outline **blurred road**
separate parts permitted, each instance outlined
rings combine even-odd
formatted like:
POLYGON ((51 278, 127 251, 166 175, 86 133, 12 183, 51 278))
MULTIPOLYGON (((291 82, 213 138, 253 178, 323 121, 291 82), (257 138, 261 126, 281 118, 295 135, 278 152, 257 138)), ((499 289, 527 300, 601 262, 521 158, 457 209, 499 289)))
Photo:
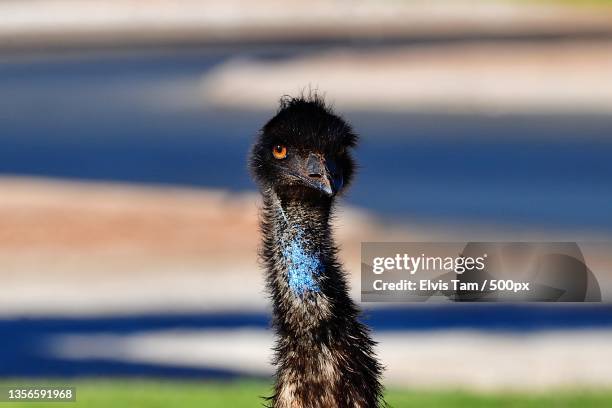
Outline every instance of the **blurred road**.
MULTIPOLYGON (((435 2, 313 1, 248 3, 237 1, 131 1, 17 0, 0 2, 0 266, 0 377, 106 375, 227 377, 268 375, 271 334, 262 274, 256 263, 258 201, 246 169, 246 156, 254 134, 274 112, 278 96, 318 87, 363 137, 356 153, 361 169, 337 220, 342 260, 350 274, 354 298, 359 292, 360 241, 521 240, 600 241, 582 248, 603 289, 612 287, 610 260, 612 151, 612 12, 610 8, 522 2, 454 1, 435 2)), ((374 329, 390 385, 544 388, 612 385, 610 307, 605 305, 468 305, 390 307, 371 304, 363 316, 374 329)))
MULTIPOLYGON (((254 190, 246 169, 246 155, 256 132, 276 108, 272 102, 253 112, 236 109, 216 110, 201 84, 209 71, 229 59, 232 53, 192 51, 105 54, 76 59, 69 57, 52 60, 14 60, 0 64, 0 143, 0 173, 34 175, 90 180, 104 180, 187 185, 238 190, 254 190)), ((598 114, 509 114, 498 116, 479 114, 345 112, 363 139, 357 155, 361 169, 358 180, 348 197, 350 203, 387 216, 438 223, 492 223, 512 225, 538 225, 564 230, 609 234, 612 230, 612 216, 609 211, 612 143, 612 117, 598 114)), ((292 58, 296 51, 256 50, 245 53, 242 58, 283 60, 292 58)))
MULTIPOLYGON (((612 378, 612 370, 607 363, 611 357, 612 320, 610 307, 581 305, 553 307, 548 306, 488 305, 438 305, 375 310, 366 312, 365 319, 373 329, 383 363, 386 367, 385 383, 389 385, 419 387, 466 387, 482 389, 521 389, 540 390, 555 387, 608 386, 612 378)), ((137 376, 217 378, 268 377, 272 372, 270 351, 273 341, 268 315, 253 313, 216 313, 212 314, 147 315, 89 318, 36 318, 24 320, 0 320, 0 332, 4 337, 1 359, 0 376, 52 377, 57 376, 137 376)))
POLYGON ((612 10, 594 2, 532 2, 469 0, 407 1, 372 1, 297 0, 289 3, 272 0, 249 2, 238 0, 177 0, 170 2, 162 0, 137 1, 115 0, 94 1, 78 0, 42 0, 36 1, 4 0, 0 5, 3 23, 0 27, 0 49, 20 52, 25 49, 58 49, 163 45, 176 46, 211 44, 303 44, 307 43, 348 44, 357 42, 379 44, 383 42, 405 43, 447 41, 468 41, 476 39, 545 39, 581 38, 592 39, 611 38, 612 10))

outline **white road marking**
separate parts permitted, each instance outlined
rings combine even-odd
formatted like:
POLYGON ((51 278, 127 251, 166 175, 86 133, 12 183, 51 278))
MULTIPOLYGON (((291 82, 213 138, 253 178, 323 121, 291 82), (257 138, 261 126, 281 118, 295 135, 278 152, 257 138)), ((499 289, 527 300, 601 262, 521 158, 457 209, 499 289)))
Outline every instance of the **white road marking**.
MULTIPOLYGON (((611 386, 612 379, 612 331, 555 331, 526 334, 491 333, 451 330, 426 332, 384 332, 376 335, 379 355, 386 368, 384 384, 417 387, 460 387, 484 389, 512 388, 517 389, 541 389, 555 387, 611 386)), ((252 375, 270 375, 274 372, 271 363, 272 331, 245 328, 229 330, 184 330, 154 331, 125 335, 98 334, 84 335, 59 335, 50 342, 50 352, 56 357, 75 360, 100 359, 189 367, 205 367, 231 370, 252 375)))

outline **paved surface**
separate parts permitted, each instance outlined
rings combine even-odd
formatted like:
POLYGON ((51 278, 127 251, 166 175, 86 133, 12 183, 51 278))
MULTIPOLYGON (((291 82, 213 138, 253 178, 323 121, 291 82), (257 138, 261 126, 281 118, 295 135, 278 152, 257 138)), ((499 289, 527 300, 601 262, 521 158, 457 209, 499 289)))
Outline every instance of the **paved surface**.
MULTIPOLYGON (((492 389, 542 389, 606 387, 612 383, 612 372, 608 363, 612 355, 612 315, 609 306, 591 305, 416 305, 370 310, 363 315, 378 342, 377 350, 386 368, 385 384, 399 386, 492 389)), ((267 378, 272 373, 271 358, 272 334, 269 329, 270 315, 243 311, 232 313, 171 314, 94 317, 41 317, 25 319, 0 319, 0 333, 2 337, 0 376, 19 377, 44 376, 137 376, 223 378, 240 376, 267 378)))
POLYGON ((32 2, 13 0, 0 3, 0 15, 4 16, 0 31, 0 49, 13 50, 55 48, 165 44, 198 44, 271 42, 275 43, 300 42, 351 42, 355 40, 378 42, 383 38, 398 42, 485 38, 563 38, 568 36, 610 38, 612 14, 609 8, 587 7, 576 7, 548 2, 460 1, 438 1, 384 2, 370 1, 348 2, 326 0, 281 2, 274 0, 247 2, 237 0, 223 1, 210 0, 206 1, 184 0, 169 2, 161 0, 143 2, 114 0, 97 1, 47 0, 32 2))
MULTIPOLYGON (((536 390, 560 388, 609 387, 612 383, 612 369, 609 364, 612 354, 612 331, 557 332, 533 335, 517 334, 491 334, 472 332, 442 331, 431 333, 384 332, 375 335, 382 364, 386 367, 384 382, 387 386, 489 389, 523 389, 536 390)), ((273 373, 271 348, 274 344, 271 331, 251 329, 187 331, 180 330, 118 336, 105 334, 59 336, 51 340, 51 355, 70 361, 104 360, 189 368, 210 368, 252 376, 268 376, 273 373)))
POLYGON ((273 106, 280 94, 293 95, 308 87, 321 90, 342 110, 392 112, 441 112, 495 114, 543 114, 612 113, 612 41, 595 42, 568 41, 554 44, 532 43, 505 43, 457 44, 433 47, 398 47, 390 49, 360 50, 341 48, 300 56, 293 59, 262 60, 237 58, 215 68, 203 80, 203 93, 213 106, 235 109, 259 110, 263 106, 273 106))
MULTIPOLYGON (((257 264, 257 248, 259 241, 257 210, 258 201, 256 194, 235 194, 178 188, 154 188, 101 184, 71 183, 36 180, 4 179, 2 183, 3 195, 0 204, 0 255, 3 283, 0 289, 0 315, 48 314, 125 314, 150 311, 221 310, 263 310, 267 302, 262 274, 257 264)), ((372 240, 388 238, 409 239, 412 235, 400 228, 383 228, 361 211, 346 209, 342 213, 338 235, 354 279, 358 279, 360 240, 366 237, 372 240)), ((359 287, 352 285, 356 295, 359 287)))
MULTIPOLYGON (((0 289, 0 361, 0 376, 15 377, 48 376, 135 376, 229 378, 238 376, 265 377, 271 373, 268 302, 263 290, 263 276, 254 259, 258 240, 256 195, 190 189, 65 182, 13 178, 0 180, 3 193, 0 203, 0 254, 2 285, 0 289)), ((364 316, 380 344, 377 350, 388 369, 385 382, 393 386, 544 389, 572 386, 606 386, 612 383, 611 359, 612 321, 609 306, 595 305, 520 306, 454 305, 391 307, 369 304, 364 316)), ((460 233, 406 225, 388 226, 362 211, 346 208, 339 213, 337 233, 346 267, 351 273, 353 296, 357 298, 360 240, 454 240, 460 233)), ((594 270, 609 270, 610 260, 607 245, 585 256, 594 270)))
MULTIPOLYGON (((2 284, 0 288, 0 314, 7 316, 42 315, 127 315, 137 313, 246 310, 265 310, 268 304, 264 289, 264 280, 256 256, 259 239, 257 215, 258 200, 256 194, 242 194, 171 187, 160 188, 111 184, 94 184, 33 179, 6 178, 0 181, 3 194, 0 204, 0 254, 2 284)), ((350 273, 353 297, 359 298, 360 244, 365 241, 465 241, 467 229, 430 227, 424 224, 398 223, 391 225, 361 210, 345 207, 338 213, 337 234, 343 262, 350 273)), ((610 295, 610 261, 609 244, 582 245, 587 263, 597 276, 605 297, 610 295)), ((521 230, 519 235, 508 230, 501 232, 493 226, 473 224, 468 233, 492 240, 533 239, 559 240, 558 235, 544 230, 521 230)))

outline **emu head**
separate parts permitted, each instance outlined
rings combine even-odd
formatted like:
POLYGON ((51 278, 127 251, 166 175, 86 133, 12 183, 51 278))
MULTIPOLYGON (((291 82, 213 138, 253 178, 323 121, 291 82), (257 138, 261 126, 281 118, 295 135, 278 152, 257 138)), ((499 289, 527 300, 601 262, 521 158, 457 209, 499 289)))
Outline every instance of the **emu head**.
POLYGON ((331 198, 346 189, 352 179, 356 167, 350 153, 357 142, 357 137, 353 132, 349 124, 335 114, 326 106, 321 98, 315 95, 307 98, 286 98, 281 100, 279 111, 262 129, 251 152, 250 167, 254 177, 263 191, 272 190, 280 196, 302 198, 308 197, 331 198))

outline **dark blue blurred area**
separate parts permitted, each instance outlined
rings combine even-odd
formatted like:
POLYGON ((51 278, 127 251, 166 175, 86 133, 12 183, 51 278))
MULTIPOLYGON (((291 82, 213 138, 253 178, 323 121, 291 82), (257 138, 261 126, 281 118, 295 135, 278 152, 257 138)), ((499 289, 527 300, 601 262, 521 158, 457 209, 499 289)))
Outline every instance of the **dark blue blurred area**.
MULTIPOLYGON (((84 360, 64 360, 49 353, 48 342, 58 335, 73 335, 102 334, 123 335, 162 330, 183 329, 198 330, 254 328, 267 330, 270 326, 270 317, 263 313, 243 313, 148 315, 101 317, 83 317, 0 319, 0 334, 2 341, 0 352, 0 376, 25 376, 30 377, 107 375, 134 376, 228 378, 245 375, 227 370, 203 367, 193 368, 163 364, 148 364, 133 362, 92 359, 84 360)), ((392 331, 417 332, 454 329, 459 330, 475 330, 481 333, 489 332, 523 334, 554 330, 612 329, 612 305, 593 305, 583 304, 554 306, 532 305, 453 304, 372 309, 364 312, 363 319, 376 332, 392 331)))
MULTIPOLYGON (((206 94, 196 88, 204 74, 236 55, 231 52, 185 50, 173 52, 152 52, 0 63, 0 173, 91 180, 173 184, 218 188, 236 191, 254 189, 246 170, 245 159, 253 136, 272 112, 219 111, 206 107, 206 94)), ((580 229, 608 233, 612 230, 610 181, 612 177, 612 117, 589 115, 544 116, 540 115, 504 116, 346 112, 346 116, 363 138, 357 154, 361 169, 358 181, 349 195, 349 202, 390 217, 439 222, 476 222, 580 229)), ((281 59, 296 55, 294 50, 244 52, 240 57, 281 59)))
MULTIPOLYGON (((236 52, 191 50, 157 51, 26 59, 0 62, 0 176, 24 175, 72 179, 194 186, 235 191, 255 190, 246 168, 246 157, 253 137, 274 109, 251 112, 213 109, 199 85, 204 75, 233 57, 286 59, 300 53, 294 50, 236 52)), ((443 224, 466 223, 543 227, 611 233, 612 117, 597 115, 504 115, 344 112, 363 139, 356 153, 360 167, 358 178, 348 196, 348 201, 393 221, 399 219, 443 224)), ((101 375, 229 378, 244 374, 226 370, 103 360, 63 360, 47 353, 47 342, 55 336, 105 333, 119 335, 169 329, 202 329, 269 328, 270 317, 262 313, 213 313, 186 315, 146 315, 118 317, 0 319, 0 377, 101 375)), ((426 331, 450 329, 523 333, 553 330, 612 329, 612 307, 608 305, 455 305, 368 309, 363 317, 375 331, 426 331)))

